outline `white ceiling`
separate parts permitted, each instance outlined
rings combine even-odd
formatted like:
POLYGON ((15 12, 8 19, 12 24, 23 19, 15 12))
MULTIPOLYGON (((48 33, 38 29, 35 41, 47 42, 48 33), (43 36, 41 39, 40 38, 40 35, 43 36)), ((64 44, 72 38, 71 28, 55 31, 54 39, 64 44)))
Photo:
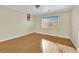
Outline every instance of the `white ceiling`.
POLYGON ((53 12, 64 11, 72 9, 72 6, 68 5, 40 5, 40 7, 38 8, 35 7, 35 5, 8 5, 5 7, 11 8, 15 10, 20 11, 25 13, 29 13, 34 16, 40 15, 43 14, 50 12, 53 12))

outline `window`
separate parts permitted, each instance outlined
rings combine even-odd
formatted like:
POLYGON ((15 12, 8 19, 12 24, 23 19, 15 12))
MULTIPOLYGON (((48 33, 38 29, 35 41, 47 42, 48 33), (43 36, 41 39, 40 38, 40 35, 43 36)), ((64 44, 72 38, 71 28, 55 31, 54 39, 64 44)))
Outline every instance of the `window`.
POLYGON ((43 18, 42 21, 42 28, 44 28, 55 27, 59 26, 59 22, 60 20, 58 16, 51 16, 53 17, 43 18))

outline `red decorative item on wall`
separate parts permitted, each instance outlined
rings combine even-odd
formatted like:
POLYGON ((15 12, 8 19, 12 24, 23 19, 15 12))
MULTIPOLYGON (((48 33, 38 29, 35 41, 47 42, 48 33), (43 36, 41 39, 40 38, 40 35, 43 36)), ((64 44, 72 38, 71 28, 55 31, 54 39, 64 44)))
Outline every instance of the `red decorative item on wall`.
POLYGON ((29 15, 31 14, 27 14, 27 21, 30 21, 31 16, 29 15))

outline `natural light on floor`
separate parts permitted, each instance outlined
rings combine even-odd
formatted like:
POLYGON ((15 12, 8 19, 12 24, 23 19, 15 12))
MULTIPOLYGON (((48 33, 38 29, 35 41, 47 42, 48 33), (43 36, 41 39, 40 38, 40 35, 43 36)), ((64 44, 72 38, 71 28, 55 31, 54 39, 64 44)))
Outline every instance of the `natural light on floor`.
POLYGON ((51 53, 65 53, 68 52, 66 53, 76 52, 74 48, 64 45, 57 43, 49 41, 45 39, 42 39, 42 44, 43 52, 46 53, 50 52, 51 53))

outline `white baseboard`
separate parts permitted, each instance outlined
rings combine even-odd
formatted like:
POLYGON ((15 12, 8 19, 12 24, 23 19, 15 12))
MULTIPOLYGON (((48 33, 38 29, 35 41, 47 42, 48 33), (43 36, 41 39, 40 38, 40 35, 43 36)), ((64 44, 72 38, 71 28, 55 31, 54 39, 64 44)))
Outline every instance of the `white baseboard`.
POLYGON ((1 39, 0 42, 7 41, 5 40, 10 40, 16 38, 26 35, 28 35, 34 32, 28 32, 30 33, 25 33, 14 36, 8 37, 10 38, 1 39))
POLYGON ((77 48, 77 47, 74 41, 71 39, 72 42, 76 48, 77 48))
MULTIPOLYGON (((35 33, 33 32, 29 32, 31 33, 25 33, 13 36, 3 39, 0 40, 0 42, 7 41, 5 40, 10 40, 16 38, 26 35, 28 35, 32 33, 35 33)), ((36 33, 40 33, 50 35, 60 37, 68 38, 68 37, 56 35, 54 35, 46 33, 39 32, 35 32, 36 33)))
POLYGON ((66 38, 70 39, 70 37, 58 35, 50 34, 41 32, 37 32, 35 33, 45 34, 58 37, 66 38))

